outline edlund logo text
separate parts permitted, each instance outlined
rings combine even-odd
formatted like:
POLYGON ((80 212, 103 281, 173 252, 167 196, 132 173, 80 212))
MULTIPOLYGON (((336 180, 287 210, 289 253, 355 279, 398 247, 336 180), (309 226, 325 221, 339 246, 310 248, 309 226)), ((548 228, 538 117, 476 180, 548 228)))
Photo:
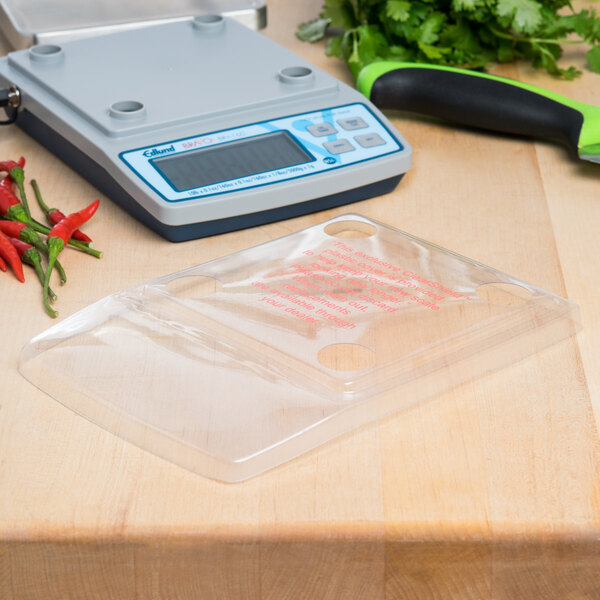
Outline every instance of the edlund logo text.
POLYGON ((152 148, 154 149, 144 150, 143 155, 147 157, 151 157, 168 153, 175 152, 174 144, 170 146, 162 149, 152 148))

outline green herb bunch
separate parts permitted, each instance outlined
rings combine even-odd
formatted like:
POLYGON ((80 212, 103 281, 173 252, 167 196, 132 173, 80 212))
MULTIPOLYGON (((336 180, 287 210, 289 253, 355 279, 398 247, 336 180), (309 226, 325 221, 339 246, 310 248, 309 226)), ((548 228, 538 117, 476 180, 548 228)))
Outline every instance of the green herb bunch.
POLYGON ((347 62, 355 77, 363 66, 377 60, 391 60, 432 63, 480 70, 493 62, 505 63, 524 58, 555 76, 570 80, 581 74, 575 67, 561 68, 557 62, 562 54, 561 44, 587 44, 587 61, 591 70, 600 73, 600 21, 595 10, 584 9, 576 11, 568 0, 325 0, 320 17, 299 27, 297 36, 303 40, 312 42, 324 37, 328 28, 327 54, 341 58, 347 62))

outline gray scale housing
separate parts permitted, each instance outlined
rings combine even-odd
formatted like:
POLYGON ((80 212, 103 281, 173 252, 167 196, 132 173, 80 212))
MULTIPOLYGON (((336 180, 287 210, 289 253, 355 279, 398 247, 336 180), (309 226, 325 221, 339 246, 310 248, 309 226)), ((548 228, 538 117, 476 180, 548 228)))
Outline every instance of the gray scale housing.
POLYGON ((0 60, 0 80, 3 85, 16 85, 22 93, 22 106, 16 123, 135 217, 171 241, 181 241, 252 226, 344 204, 391 191, 411 165, 411 148, 382 114, 361 94, 263 36, 228 18, 203 16, 189 21, 156 25, 53 45, 41 45, 9 54, 0 60), (319 111, 356 103, 362 104, 398 143, 400 151, 321 172, 265 185, 204 197, 192 197, 177 202, 166 200, 134 172, 121 156, 135 148, 160 147, 178 140, 319 111))

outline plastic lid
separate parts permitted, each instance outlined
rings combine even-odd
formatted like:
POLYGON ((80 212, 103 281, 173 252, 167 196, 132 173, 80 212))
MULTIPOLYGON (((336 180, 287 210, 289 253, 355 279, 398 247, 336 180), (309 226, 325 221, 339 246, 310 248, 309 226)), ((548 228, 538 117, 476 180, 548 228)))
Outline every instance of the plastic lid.
POLYGON ((226 481, 239 481, 258 474, 358 426, 437 394, 459 383, 504 366, 574 333, 578 328, 578 306, 544 290, 399 231, 357 215, 345 215, 284 237, 112 295, 73 315, 32 340, 23 350, 19 367, 25 377, 71 409, 137 445, 200 474, 226 481))

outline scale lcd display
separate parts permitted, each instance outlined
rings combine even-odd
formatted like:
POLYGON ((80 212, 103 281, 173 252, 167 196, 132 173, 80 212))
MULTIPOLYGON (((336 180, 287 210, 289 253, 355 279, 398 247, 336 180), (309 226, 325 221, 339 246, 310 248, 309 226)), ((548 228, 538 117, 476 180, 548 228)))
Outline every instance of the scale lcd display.
POLYGON ((206 186, 226 181, 313 161, 315 159, 285 131, 280 131, 250 138, 226 143, 156 159, 151 162, 176 191, 183 191, 206 186))

